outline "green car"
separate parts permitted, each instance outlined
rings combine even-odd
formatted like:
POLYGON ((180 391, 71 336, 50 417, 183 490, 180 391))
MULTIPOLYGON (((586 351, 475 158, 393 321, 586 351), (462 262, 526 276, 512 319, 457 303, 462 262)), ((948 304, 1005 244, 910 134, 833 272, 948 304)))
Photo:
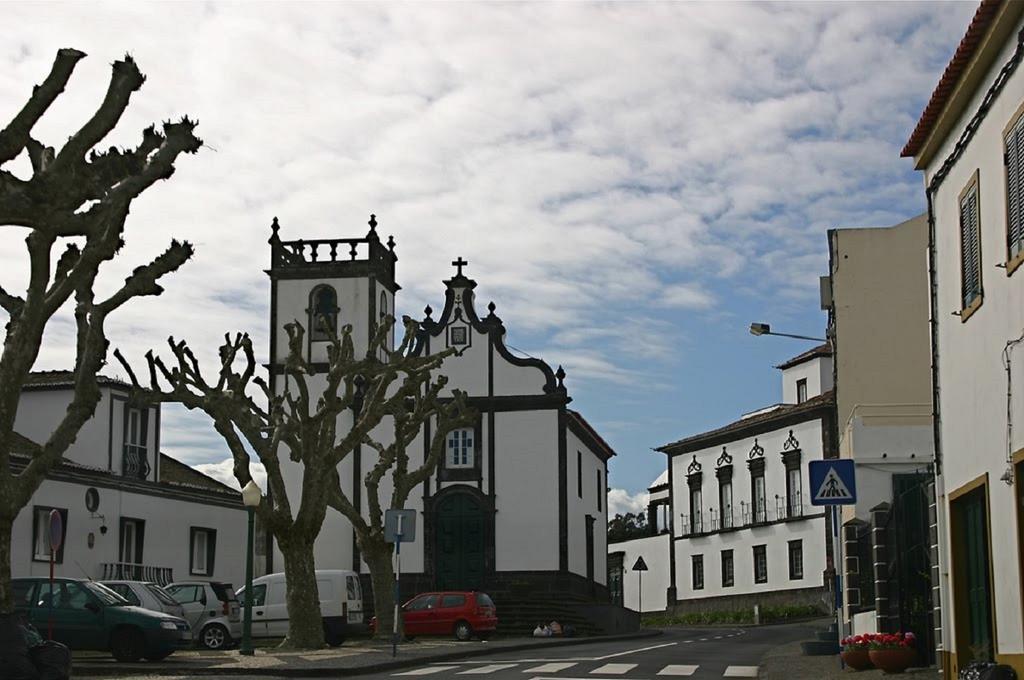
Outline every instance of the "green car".
POLYGON ((176 650, 191 645, 192 635, 188 623, 180 618, 130 605, 126 600, 105 586, 92 581, 63 578, 55 579, 52 588, 48 578, 12 578, 12 591, 16 612, 23 613, 45 638, 52 614, 53 639, 75 650, 92 650, 109 651, 119 661, 136 661, 143 657, 153 661, 163 659, 176 650))

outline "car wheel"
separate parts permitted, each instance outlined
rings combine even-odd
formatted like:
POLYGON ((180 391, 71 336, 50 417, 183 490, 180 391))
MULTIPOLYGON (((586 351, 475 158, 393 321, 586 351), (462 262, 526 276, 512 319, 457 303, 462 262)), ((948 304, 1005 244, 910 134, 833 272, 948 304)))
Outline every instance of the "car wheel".
POLYGON ((149 661, 155 662, 160 661, 166 658, 173 653, 173 649, 168 650, 157 653, 146 654, 145 658, 149 661))
POLYGON ((203 646, 209 649, 222 649, 227 647, 231 643, 231 638, 227 630, 223 625, 214 623, 207 626, 200 632, 200 641, 203 646))
POLYGON ((469 623, 465 621, 459 621, 455 626, 454 633, 457 640, 462 641, 467 641, 471 638, 473 631, 469 623))
POLYGON ((143 655, 145 647, 145 639, 142 633, 138 629, 132 628, 125 628, 116 631, 112 636, 110 650, 115 659, 120 662, 134 662, 139 660, 143 655))

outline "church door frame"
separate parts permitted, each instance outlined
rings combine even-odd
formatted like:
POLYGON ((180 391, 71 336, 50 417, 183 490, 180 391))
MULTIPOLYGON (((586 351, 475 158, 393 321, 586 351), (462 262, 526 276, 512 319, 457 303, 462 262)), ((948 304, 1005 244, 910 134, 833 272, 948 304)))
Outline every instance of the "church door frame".
POLYGON ((425 500, 424 515, 424 565, 430 587, 436 589, 437 582, 436 527, 438 510, 443 501, 454 495, 463 494, 472 498, 479 506, 483 515, 484 537, 484 564, 482 589, 490 588, 495 581, 495 512, 492 499, 476 487, 465 484, 457 484, 447 486, 425 500))

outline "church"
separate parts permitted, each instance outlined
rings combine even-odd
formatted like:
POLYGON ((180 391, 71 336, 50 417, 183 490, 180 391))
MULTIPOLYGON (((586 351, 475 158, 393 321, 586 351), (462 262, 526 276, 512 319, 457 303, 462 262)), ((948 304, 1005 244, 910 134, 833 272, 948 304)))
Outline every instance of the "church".
MULTIPOLYGON (((506 329, 491 301, 482 316, 474 290, 478 284, 464 272, 469 262, 457 257, 451 277, 444 281, 443 302, 438 311, 426 306, 411 352, 424 355, 455 349, 440 371, 449 378, 448 388, 463 390, 479 418, 473 426, 448 433, 445 455, 436 472, 409 499, 407 507, 418 511, 416 540, 401 547, 402 598, 430 590, 482 590, 492 595, 500 608, 503 601, 607 602, 606 538, 608 461, 615 453, 579 412, 571 409, 564 371, 539 359, 516 356, 505 343, 506 329)), ((273 390, 283 390, 282 367, 288 350, 284 324, 296 319, 313 329, 312 319, 328 314, 335 329, 350 324, 356 355, 365 353, 377 323, 388 313, 400 319, 394 238, 381 242, 373 215, 365 237, 282 241, 276 217, 272 227, 270 281, 271 310, 270 365, 273 390)), ((369 593, 368 569, 360 558, 351 524, 340 513, 329 510, 316 546, 316 568, 352 569, 364 575, 364 592, 369 593)), ((375 452, 364 445, 342 461, 339 471, 347 496, 365 511, 361 480, 376 460, 375 452)), ((307 357, 314 370, 325 365, 328 337, 307 333, 307 357)), ((421 464, 431 437, 429 421, 423 428, 422 443, 409 447, 410 466, 421 464)), ((290 493, 298 497, 302 470, 296 463, 284 470, 290 493)), ((268 571, 280 570, 284 561, 276 550, 268 552, 268 571)), ((385 445, 392 436, 389 422, 372 434, 385 445)), ((390 498, 390 490, 382 485, 381 499, 390 498)))

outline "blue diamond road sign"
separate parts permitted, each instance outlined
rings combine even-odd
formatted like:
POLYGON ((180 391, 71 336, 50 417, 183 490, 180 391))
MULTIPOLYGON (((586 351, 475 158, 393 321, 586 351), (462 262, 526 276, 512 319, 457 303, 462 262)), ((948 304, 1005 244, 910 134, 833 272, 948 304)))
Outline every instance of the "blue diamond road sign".
POLYGON ((815 460, 809 462, 809 484, 811 495, 811 504, 816 506, 833 505, 847 505, 856 503, 855 464, 853 460, 848 459, 815 460))

